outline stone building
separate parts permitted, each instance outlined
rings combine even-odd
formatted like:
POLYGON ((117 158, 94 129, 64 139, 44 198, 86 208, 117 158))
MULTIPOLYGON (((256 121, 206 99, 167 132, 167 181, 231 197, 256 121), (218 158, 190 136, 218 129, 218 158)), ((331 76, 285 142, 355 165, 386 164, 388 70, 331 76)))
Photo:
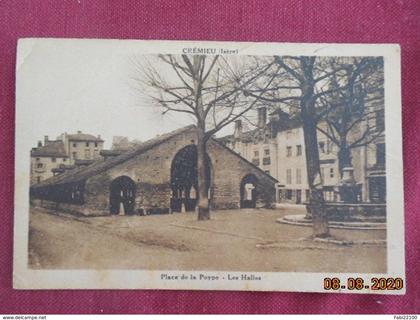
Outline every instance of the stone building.
MULTIPOLYGON (((91 165, 62 173, 31 187, 31 200, 42 205, 87 215, 162 213, 194 210, 197 198, 196 138, 197 134, 194 126, 189 126, 160 136, 140 144, 136 147, 121 154, 109 155, 96 161, 91 165)), ((270 206, 275 200, 275 179, 251 163, 216 140, 212 139, 208 142, 207 157, 208 194, 212 208, 219 209, 270 206)))
POLYGON ((30 184, 32 185, 40 182, 53 176, 53 170, 61 165, 64 166, 70 164, 69 158, 65 150, 63 142, 61 140, 53 141, 48 140, 47 135, 44 140, 44 146, 40 140, 38 143, 38 147, 31 150, 31 157, 30 180, 30 184))
POLYGON ((56 139, 63 141, 66 152, 69 156, 71 162, 73 163, 77 160, 94 160, 100 158, 100 152, 103 148, 104 141, 102 140, 100 135, 96 136, 89 134, 84 133, 78 130, 76 134, 70 134, 64 133, 56 139))
MULTIPOLYGON (((279 181, 276 192, 278 201, 299 204, 306 202, 309 197, 309 189, 307 181, 306 159, 303 130, 301 121, 296 117, 292 117, 278 109, 271 116, 267 123, 266 108, 259 108, 258 113, 258 124, 256 129, 244 132, 241 120, 236 121, 234 133, 219 139, 225 145, 248 160, 279 181)), ((385 166, 385 149, 384 134, 373 142, 365 146, 352 149, 353 174, 360 191, 358 196, 360 201, 384 203, 386 199, 385 166)), ((326 201, 335 202, 340 200, 337 187, 341 180, 338 164, 337 147, 327 136, 318 131, 318 142, 321 174, 323 179, 324 197, 326 201)), ((375 118, 369 121, 376 121, 377 130, 384 131, 384 117, 383 112, 379 112, 375 118)), ((322 123, 319 125, 327 131, 326 124, 322 123)))
POLYGON ((31 160, 30 183, 35 184, 47 179, 56 174, 60 174, 66 170, 72 169, 76 166, 81 166, 90 164, 96 159, 100 158, 100 153, 103 148, 104 141, 98 136, 96 137, 90 134, 86 134, 79 131, 75 134, 62 133, 56 140, 49 140, 48 136, 44 136, 44 146, 40 140, 37 146, 31 150, 31 160))
POLYGON ((138 145, 141 144, 141 141, 136 139, 132 140, 129 140, 129 138, 124 136, 114 136, 112 140, 112 144, 111 149, 113 151, 127 151, 134 148, 138 145))

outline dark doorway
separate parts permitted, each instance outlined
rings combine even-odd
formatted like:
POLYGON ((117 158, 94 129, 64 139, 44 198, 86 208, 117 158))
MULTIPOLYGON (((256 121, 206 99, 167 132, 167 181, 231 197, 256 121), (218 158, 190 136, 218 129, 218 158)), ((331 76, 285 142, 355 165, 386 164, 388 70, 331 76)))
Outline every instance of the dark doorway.
MULTIPOLYGON (((197 149, 196 145, 189 145, 178 151, 172 162, 171 169, 171 183, 172 195, 170 207, 173 212, 181 212, 184 205, 185 211, 194 211, 197 203, 199 194, 198 189, 197 162, 197 149)), ((211 183, 210 184, 211 176, 211 161, 207 154, 206 159, 206 181, 207 179, 206 189, 209 190, 211 183)))
POLYGON ((301 204, 302 200, 302 191, 300 190, 296 190, 296 204, 301 204))
POLYGON ((252 174, 247 174, 242 180, 240 186, 240 207, 243 208, 255 208, 256 206, 258 183, 258 179, 252 174))
POLYGON ((134 181, 130 178, 126 176, 122 176, 115 179, 111 182, 110 189, 110 210, 111 214, 119 214, 123 212, 120 212, 123 206, 125 214, 129 215, 134 213, 135 200, 135 196, 136 186, 134 181))
POLYGON ((374 203, 385 203, 386 201, 386 180, 385 176, 379 176, 375 177, 370 177, 369 180, 369 191, 370 201, 374 203))

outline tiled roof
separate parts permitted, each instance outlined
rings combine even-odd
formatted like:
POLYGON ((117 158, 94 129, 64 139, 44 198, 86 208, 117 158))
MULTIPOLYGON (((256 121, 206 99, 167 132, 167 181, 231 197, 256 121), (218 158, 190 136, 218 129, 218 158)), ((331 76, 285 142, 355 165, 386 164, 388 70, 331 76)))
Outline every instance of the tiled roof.
POLYGON ((31 151, 31 156, 34 157, 68 157, 65 150, 63 142, 60 140, 56 140, 58 141, 50 141, 45 145, 40 147, 34 148, 31 151))
POLYGON ((66 170, 70 170, 75 168, 77 166, 73 165, 68 165, 60 164, 59 167, 55 168, 52 168, 51 171, 53 172, 57 172, 61 173, 65 171, 66 170))
POLYGON ((74 141, 90 141, 103 142, 103 140, 90 134, 80 133, 76 133, 78 134, 68 134, 67 136, 69 140, 74 141))
POLYGON ((75 165, 77 166, 84 165, 84 166, 92 164, 92 163, 96 161, 95 160, 89 159, 76 159, 75 161, 75 165))
MULTIPOLYGON (((138 145, 135 149, 125 152, 121 155, 110 158, 106 160, 101 159, 96 161, 90 165, 86 166, 77 167, 71 170, 66 170, 61 174, 54 176, 39 183, 31 187, 34 189, 53 185, 78 182, 101 173, 107 170, 149 150, 160 144, 165 142, 174 137, 185 132, 195 129, 194 124, 156 137, 138 145)), ((276 182, 278 181, 244 158, 222 144, 215 139, 212 139, 222 147, 234 154, 272 180, 276 182)))
MULTIPOLYGON (((267 124, 267 128, 271 136, 271 137, 275 137, 279 131, 280 132, 285 131, 301 127, 302 123, 300 119, 295 117, 296 118, 289 118, 286 113, 282 112, 277 112, 280 116, 279 119, 274 119, 270 120, 267 124)), ((257 128, 249 131, 242 132, 242 142, 251 142, 259 139, 260 138, 265 138, 264 136, 267 131, 264 129, 257 128)), ((229 135, 217 138, 218 141, 224 143, 236 140, 235 139, 233 134, 229 135)), ((273 115, 276 113, 274 112, 271 114, 273 115)))
POLYGON ((152 148, 166 141, 179 134, 186 132, 195 128, 195 126, 192 125, 175 130, 166 134, 161 135, 138 145, 135 149, 125 152, 118 156, 110 158, 106 160, 101 159, 96 161, 90 165, 79 167, 75 169, 67 171, 62 174, 47 179, 32 187, 33 188, 43 187, 49 185, 70 183, 82 181, 88 178, 96 175, 107 170, 151 149, 152 148))
POLYGON ((100 151, 100 155, 103 156, 116 156, 120 155, 126 151, 118 150, 112 150, 104 149, 100 151))

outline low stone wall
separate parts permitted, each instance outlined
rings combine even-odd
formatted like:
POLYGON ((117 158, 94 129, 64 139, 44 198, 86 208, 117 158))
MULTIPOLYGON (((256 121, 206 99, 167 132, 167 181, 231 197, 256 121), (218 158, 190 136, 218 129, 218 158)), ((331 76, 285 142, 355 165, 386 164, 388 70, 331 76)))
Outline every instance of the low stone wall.
POLYGON ((102 216, 107 214, 101 210, 97 210, 87 207, 83 205, 78 205, 66 203, 55 202, 47 200, 37 199, 31 199, 30 203, 34 206, 45 208, 54 211, 59 211, 69 213, 76 215, 89 216, 102 216))
POLYGON ((343 203, 326 203, 325 206, 329 220, 338 221, 363 221, 367 220, 376 221, 386 221, 386 204, 360 203, 351 204, 343 203))

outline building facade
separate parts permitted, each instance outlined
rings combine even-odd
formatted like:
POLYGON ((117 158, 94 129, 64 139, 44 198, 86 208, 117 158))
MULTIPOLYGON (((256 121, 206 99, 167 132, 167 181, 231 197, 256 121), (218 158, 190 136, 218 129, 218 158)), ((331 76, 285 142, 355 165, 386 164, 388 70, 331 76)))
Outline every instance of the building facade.
POLYGON ((38 143, 38 147, 31 150, 31 157, 30 180, 31 185, 39 183, 53 176, 53 170, 61 165, 62 166, 69 165, 70 163, 69 158, 65 150, 64 145, 61 141, 49 141, 47 135, 44 140, 44 146, 40 140, 38 143))
MULTIPOLYGON (((244 132, 240 119, 235 124, 234 134, 218 139, 224 144, 278 180, 276 201, 298 204, 303 204, 309 200, 309 190, 307 178, 306 155, 302 122, 281 111, 275 111, 267 123, 266 108, 259 108, 258 113, 258 124, 256 129, 244 132)), ((351 154, 354 178, 359 189, 358 200, 364 202, 385 202, 386 198, 385 163, 385 148, 384 135, 382 134, 376 139, 367 145, 351 149, 351 154)), ((341 181, 338 159, 338 147, 322 132, 318 131, 318 145, 320 160, 320 169, 322 178, 325 200, 329 202, 340 202, 338 187, 341 181)), ((383 113, 379 113, 375 118, 368 121, 376 121, 376 130, 384 132, 384 122, 383 113)), ((329 130, 324 122, 318 125, 325 130, 329 130)), ((356 133, 360 128, 355 128, 356 133)))
POLYGON ((76 166, 90 164, 95 160, 101 158, 100 153, 103 148, 104 141, 99 136, 95 136, 78 131, 76 134, 70 134, 64 133, 55 140, 49 140, 48 136, 44 136, 44 142, 38 141, 37 147, 31 150, 31 162, 30 181, 31 185, 38 183, 55 175, 64 172, 65 170, 72 169, 76 166))
MULTIPOLYGON (((193 211, 196 205, 198 189, 196 144, 197 132, 193 125, 157 137, 138 145, 133 149, 122 153, 108 154, 107 159, 101 158, 90 165, 80 169, 70 170, 31 187, 31 200, 43 206, 88 215, 133 214, 166 213, 172 212, 193 211)), ((275 186, 277 182, 274 178, 216 140, 210 139, 207 146, 206 174, 208 183, 207 188, 211 207, 216 209, 235 208, 249 208, 269 206, 275 202, 275 186)))

